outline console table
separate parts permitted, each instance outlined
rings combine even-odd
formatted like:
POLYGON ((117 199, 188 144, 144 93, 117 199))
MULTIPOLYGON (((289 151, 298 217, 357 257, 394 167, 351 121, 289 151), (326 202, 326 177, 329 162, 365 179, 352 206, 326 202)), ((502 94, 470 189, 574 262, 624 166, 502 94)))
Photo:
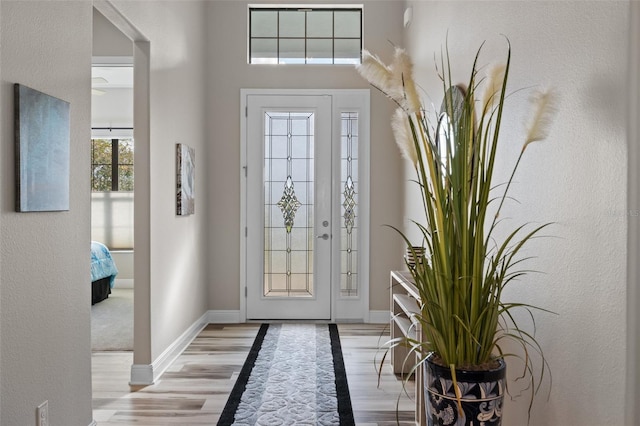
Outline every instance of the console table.
MULTIPOLYGON (((407 336, 418 340, 422 340, 422 331, 420 323, 415 319, 420 309, 420 297, 416 287, 413 283, 411 274, 407 271, 391 271, 390 278, 390 294, 391 320, 390 335, 391 339, 407 336)), ((390 359, 394 374, 408 374, 419 358, 419 354, 412 355, 407 359, 410 349, 401 345, 390 349, 390 359)), ((426 421, 424 405, 423 372, 422 367, 415 369, 415 419, 416 425, 426 426, 426 421)))

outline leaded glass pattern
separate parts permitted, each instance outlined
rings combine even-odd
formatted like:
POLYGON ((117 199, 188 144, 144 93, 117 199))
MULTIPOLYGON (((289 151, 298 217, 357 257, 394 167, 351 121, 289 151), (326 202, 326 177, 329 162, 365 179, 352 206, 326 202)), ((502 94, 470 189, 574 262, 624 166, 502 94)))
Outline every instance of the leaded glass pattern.
POLYGON ((283 216, 285 228, 287 233, 291 232, 294 222, 296 213, 301 204, 297 198, 291 176, 289 175, 286 180, 283 195, 279 202, 278 200, 277 206, 281 209, 283 216))
POLYGON ((283 112, 267 111, 265 117, 264 152, 265 235, 264 248, 264 280, 263 293, 265 297, 313 297, 313 200, 314 156, 314 114, 303 112, 283 112))
POLYGON ((340 291, 341 297, 354 297, 359 295, 358 274, 358 217, 357 213, 358 207, 358 113, 352 112, 342 112, 341 117, 341 183, 342 193, 341 198, 342 214, 341 235, 341 274, 340 291))

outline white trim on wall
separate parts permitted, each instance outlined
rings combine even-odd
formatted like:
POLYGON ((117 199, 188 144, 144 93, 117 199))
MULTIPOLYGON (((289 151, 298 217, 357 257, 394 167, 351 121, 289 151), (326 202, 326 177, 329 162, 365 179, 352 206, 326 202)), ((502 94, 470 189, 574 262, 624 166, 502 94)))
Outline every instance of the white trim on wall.
MULTIPOLYGON (((209 310, 197 320, 179 337, 151 364, 133 364, 131 367, 131 376, 130 385, 152 385, 166 370, 184 351, 204 328, 209 324, 235 324, 247 321, 241 319, 241 312, 238 310, 209 310)), ((381 324, 389 323, 390 317, 390 312, 386 310, 368 311, 368 322, 372 323, 381 324)))
POLYGON ((184 351, 197 336, 206 326, 209 322, 209 316, 206 312, 197 320, 180 336, 171 344, 167 348, 152 364, 134 364, 131 368, 131 378, 130 385, 152 385, 166 370, 184 351))
POLYGON ((153 364, 133 364, 131 368, 130 380, 129 385, 150 385, 154 384, 153 364))
POLYGON ((208 323, 213 324, 235 324, 245 322, 243 318, 241 321, 241 314, 240 310, 209 310, 207 313, 208 323))
MULTIPOLYGON (((209 324, 236 324, 246 322, 246 319, 241 320, 242 315, 240 310, 210 310, 206 313, 209 324)), ((390 311, 386 310, 372 310, 368 312, 368 318, 364 320, 365 323, 380 324, 390 323, 390 311)), ((353 319, 336 318, 336 322, 354 322, 353 319)), ((357 322, 363 322, 363 319, 357 319, 357 322)))
POLYGON ((134 280, 132 279, 122 279, 116 278, 115 280, 114 287, 116 288, 120 288, 133 289, 134 287, 134 280))
POLYGON ((390 324, 391 315, 390 310, 370 310, 369 313, 369 323, 376 324, 390 324))

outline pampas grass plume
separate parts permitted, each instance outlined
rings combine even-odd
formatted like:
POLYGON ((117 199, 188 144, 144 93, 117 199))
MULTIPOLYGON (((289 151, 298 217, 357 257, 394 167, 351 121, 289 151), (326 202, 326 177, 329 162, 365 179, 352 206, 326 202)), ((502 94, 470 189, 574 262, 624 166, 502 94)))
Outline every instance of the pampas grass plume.
POLYGON ((364 78, 371 84, 386 93, 389 89, 392 76, 391 70, 375 55, 366 50, 362 50, 362 63, 356 66, 356 68, 360 75, 364 78))
POLYGON ((396 142, 403 156, 404 157, 412 162, 415 167, 418 160, 416 150, 409 123, 409 117, 406 112, 401 108, 397 108, 392 118, 391 122, 392 128, 396 142))
POLYGON ((531 96, 530 101, 532 105, 533 114, 527 126, 527 135, 522 149, 524 150, 530 143, 543 140, 548 136, 550 126, 557 110, 558 97, 556 93, 549 89, 535 91, 531 96))
POLYGON ((495 103, 499 100, 504 83, 505 78, 506 64, 496 64, 489 69, 485 86, 483 97, 483 113, 485 113, 491 109, 495 103))
POLYGON ((417 92, 415 82, 413 78, 413 64, 409 55, 404 49, 396 47, 394 54, 394 58, 391 66, 392 78, 391 97, 395 99, 409 112, 416 112, 420 110, 420 99, 417 92))

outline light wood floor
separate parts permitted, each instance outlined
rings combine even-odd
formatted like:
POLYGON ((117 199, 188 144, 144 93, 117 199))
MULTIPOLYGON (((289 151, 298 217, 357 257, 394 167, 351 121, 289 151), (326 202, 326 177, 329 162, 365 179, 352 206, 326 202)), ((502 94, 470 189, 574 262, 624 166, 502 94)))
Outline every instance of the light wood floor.
MULTIPOLYGON (((153 386, 133 387, 128 386, 132 361, 132 352, 102 352, 93 354, 93 416, 99 426, 121 425, 214 425, 217 421, 258 330, 260 324, 220 325, 208 325, 184 352, 153 386)), ((376 369, 384 352, 378 349, 388 338, 388 332, 383 325, 359 324, 339 324, 339 330, 355 419, 358 425, 413 425, 414 407, 412 382, 406 385, 406 395, 403 390, 403 381, 392 373, 388 361, 383 368, 379 387, 376 369)))

